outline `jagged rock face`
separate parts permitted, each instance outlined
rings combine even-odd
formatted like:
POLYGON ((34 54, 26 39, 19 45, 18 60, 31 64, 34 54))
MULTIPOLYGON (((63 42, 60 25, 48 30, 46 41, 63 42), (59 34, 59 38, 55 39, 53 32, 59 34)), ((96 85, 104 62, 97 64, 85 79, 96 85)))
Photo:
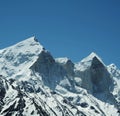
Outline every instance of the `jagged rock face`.
POLYGON ((80 84, 81 87, 86 89, 88 91, 92 93, 93 91, 93 86, 91 80, 90 70, 88 69, 86 70, 83 72, 84 71, 80 72, 79 71, 79 75, 77 74, 78 77, 81 78, 81 86, 80 84))
POLYGON ((46 85, 51 87, 53 89, 55 89, 56 85, 60 83, 60 79, 61 81, 66 75, 66 73, 62 66, 61 66, 55 62, 54 58, 50 55, 50 53, 46 51, 42 51, 37 60, 30 68, 34 73, 36 72, 40 74, 43 78, 42 79, 46 85), (51 86, 50 85, 51 83, 51 86))
POLYGON ((3 91, 3 90, 5 91, 2 96, 2 100, 0 102, 0 115, 3 116, 38 116, 59 116, 66 115, 70 116, 81 115, 85 116, 85 114, 79 110, 73 105, 71 104, 75 111, 74 110, 74 114, 71 110, 70 112, 71 107, 69 105, 68 101, 63 97, 56 93, 50 92, 48 92, 43 88, 42 87, 38 94, 36 94, 33 92, 23 91, 20 88, 20 86, 26 86, 27 83, 24 83, 24 85, 17 85, 17 87, 16 87, 12 85, 16 80, 12 83, 6 79, 0 79, 2 83, 0 90, 3 91), (49 104, 53 102, 53 105, 49 104), (43 90, 44 90, 42 93, 40 92, 43 90), (2 82, 3 81, 5 82, 2 82))
POLYGON ((4 82, 3 81, 5 80, 2 79, 2 75, 0 78, 0 112, 2 109, 3 103, 4 105, 3 98, 5 97, 6 91, 4 87, 4 82))
POLYGON ((111 85, 112 87, 112 81, 110 77, 110 75, 107 70, 105 66, 95 57, 94 56, 91 67, 90 66, 91 80, 93 87, 92 89, 93 93, 99 92, 97 93, 102 92, 108 92, 110 87, 111 85))
MULTIPOLYGON (((0 115, 3 116, 12 116, 12 112, 14 112, 13 108, 15 104, 15 101, 14 103, 10 105, 9 103, 12 103, 15 99, 16 98, 18 93, 16 89, 15 91, 15 89, 6 78, 5 80, 5 77, 1 76, 0 79, 0 115), (5 107, 6 106, 8 107, 5 107)), ((22 111, 20 109, 22 104, 20 104, 24 102, 21 101, 19 102, 17 103, 19 104, 16 103, 18 109, 14 110, 17 111, 20 113, 21 112, 22 114, 22 111)), ((18 99, 20 97, 19 95, 18 99)))
POLYGON ((110 87, 112 87, 113 82, 112 81, 109 73, 106 68, 103 64, 104 63, 101 63, 97 57, 94 57, 91 62, 91 64, 86 70, 82 71, 81 71, 76 75, 79 76, 81 79, 82 77, 82 84, 81 86, 89 91, 93 93, 108 92, 110 87))
POLYGON ((73 68, 74 70, 74 65, 71 60, 68 60, 66 64, 64 65, 64 69, 65 69, 67 74, 69 75, 67 76, 74 76, 74 72, 73 68))
POLYGON ((42 51, 39 56, 37 60, 31 67, 31 69, 35 71, 35 72, 39 72, 40 74, 44 74, 46 76, 50 76, 51 70, 50 72, 51 67, 55 64, 55 62, 53 58, 48 52, 44 51, 42 51))
POLYGON ((1 77, 0 79, 0 100, 2 101, 5 95, 6 91, 4 87, 4 82, 2 81, 4 81, 1 77))
POLYGON ((71 76, 73 77, 74 75, 74 64, 70 59, 66 58, 59 58, 55 59, 56 61, 56 63, 60 64, 64 69, 66 73, 68 76, 68 77, 71 76))

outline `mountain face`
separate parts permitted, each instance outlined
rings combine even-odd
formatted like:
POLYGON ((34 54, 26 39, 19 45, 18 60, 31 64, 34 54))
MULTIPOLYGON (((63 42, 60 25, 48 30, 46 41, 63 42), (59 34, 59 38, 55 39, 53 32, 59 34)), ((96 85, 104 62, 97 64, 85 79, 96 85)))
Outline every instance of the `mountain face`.
POLYGON ((31 37, 10 47, 0 50, 0 116, 119 116, 120 114, 120 70, 113 64, 106 66, 103 62, 99 56, 94 53, 92 53, 87 57, 77 63, 73 63, 70 59, 66 58, 54 58, 38 41, 35 37, 31 37))

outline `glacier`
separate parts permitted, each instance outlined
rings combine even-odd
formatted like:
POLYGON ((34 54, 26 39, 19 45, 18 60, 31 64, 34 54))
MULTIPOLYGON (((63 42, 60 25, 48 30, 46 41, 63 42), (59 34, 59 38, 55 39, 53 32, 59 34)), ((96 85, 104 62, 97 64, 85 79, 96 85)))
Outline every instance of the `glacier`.
POLYGON ((0 50, 0 116, 119 116, 120 114, 120 72, 119 68, 117 68, 115 64, 105 65, 101 58, 97 54, 93 52, 88 56, 83 59, 77 63, 73 63, 70 59, 66 57, 60 58, 54 58, 49 51, 44 48, 38 41, 35 37, 31 37, 14 45, 0 50))

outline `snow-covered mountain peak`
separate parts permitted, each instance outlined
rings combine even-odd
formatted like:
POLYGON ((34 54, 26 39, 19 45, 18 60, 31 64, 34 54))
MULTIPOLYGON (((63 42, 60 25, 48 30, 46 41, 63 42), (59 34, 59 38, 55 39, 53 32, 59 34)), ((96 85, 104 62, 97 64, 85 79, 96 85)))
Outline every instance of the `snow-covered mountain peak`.
POLYGON ((91 52, 89 56, 89 57, 93 58, 94 57, 98 57, 98 56, 95 52, 91 52))
POLYGON ((13 116, 15 115, 20 116, 24 115, 25 116, 33 116, 31 115, 37 116, 41 115, 42 116, 61 116, 65 115, 74 116, 109 116, 113 115, 115 116, 119 116, 120 112, 120 81, 120 73, 116 66, 112 64, 108 68, 104 64, 101 59, 97 54, 93 52, 79 63, 75 64, 69 59, 65 57, 66 58, 59 58, 55 59, 38 41, 35 37, 31 37, 12 46, 4 49, 0 51, 0 116, 13 116))
POLYGON ((22 43, 25 42, 25 43, 28 42, 35 42, 33 41, 37 42, 38 42, 38 41, 35 36, 31 36, 33 37, 30 37, 18 43, 18 44, 22 42, 22 43))
POLYGON ((35 37, 31 37, 29 38, 24 40, 18 43, 11 47, 21 48, 25 47, 24 52, 26 49, 26 51, 30 50, 32 52, 36 52, 32 50, 38 49, 40 50, 38 51, 42 51, 43 49, 43 47, 38 41, 35 37), (33 48, 34 48, 35 49, 33 49, 33 48))
POLYGON ((30 66, 36 61, 39 56, 40 53, 42 53, 42 51, 45 51, 44 47, 39 43, 35 37, 31 37, 16 44, 7 48, 0 50, 0 70, 1 74, 5 76, 5 77, 12 76, 15 74, 19 73, 23 70, 29 69, 30 66))
POLYGON ((24 40, 16 44, 1 50, 0 49, 0 53, 4 53, 8 51, 11 52, 11 51, 14 52, 19 53, 17 52, 22 52, 27 53, 25 52, 29 53, 27 52, 35 53, 36 51, 36 54, 41 52, 44 48, 38 41, 35 37, 31 37, 29 38, 24 40))
POLYGON ((75 71, 78 77, 79 74, 83 80, 82 87, 93 93, 100 92, 108 91, 109 90, 109 86, 111 82, 110 76, 106 68, 106 67, 99 56, 97 54, 93 53, 90 54, 90 55, 85 58, 80 62, 76 64, 75 65, 75 71), (104 88, 103 86, 104 84, 104 88), (87 76, 84 76, 85 75, 87 76))
POLYGON ((105 65, 101 59, 96 53, 92 52, 92 53, 79 62, 75 64, 76 71, 77 70, 83 71, 89 68, 89 66, 90 68, 92 64, 97 61, 98 62, 104 65, 105 67, 105 65))
POLYGON ((96 57, 99 61, 103 62, 102 61, 101 58, 95 53, 93 51, 92 53, 82 60, 81 62, 88 62, 94 60, 92 59, 96 57))

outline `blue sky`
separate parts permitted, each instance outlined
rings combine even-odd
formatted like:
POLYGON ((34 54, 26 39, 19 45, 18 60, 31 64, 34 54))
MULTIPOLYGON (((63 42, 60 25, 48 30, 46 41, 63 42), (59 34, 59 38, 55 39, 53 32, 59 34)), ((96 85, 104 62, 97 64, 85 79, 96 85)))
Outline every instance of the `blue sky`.
POLYGON ((36 37, 45 48, 49 50, 54 57, 65 57, 65 56, 69 57, 72 61, 77 62, 92 52, 96 52, 103 60, 106 64, 115 63, 120 69, 120 11, 120 0, 0 0, 0 49, 9 46, 18 42, 25 39, 35 35, 36 37))

